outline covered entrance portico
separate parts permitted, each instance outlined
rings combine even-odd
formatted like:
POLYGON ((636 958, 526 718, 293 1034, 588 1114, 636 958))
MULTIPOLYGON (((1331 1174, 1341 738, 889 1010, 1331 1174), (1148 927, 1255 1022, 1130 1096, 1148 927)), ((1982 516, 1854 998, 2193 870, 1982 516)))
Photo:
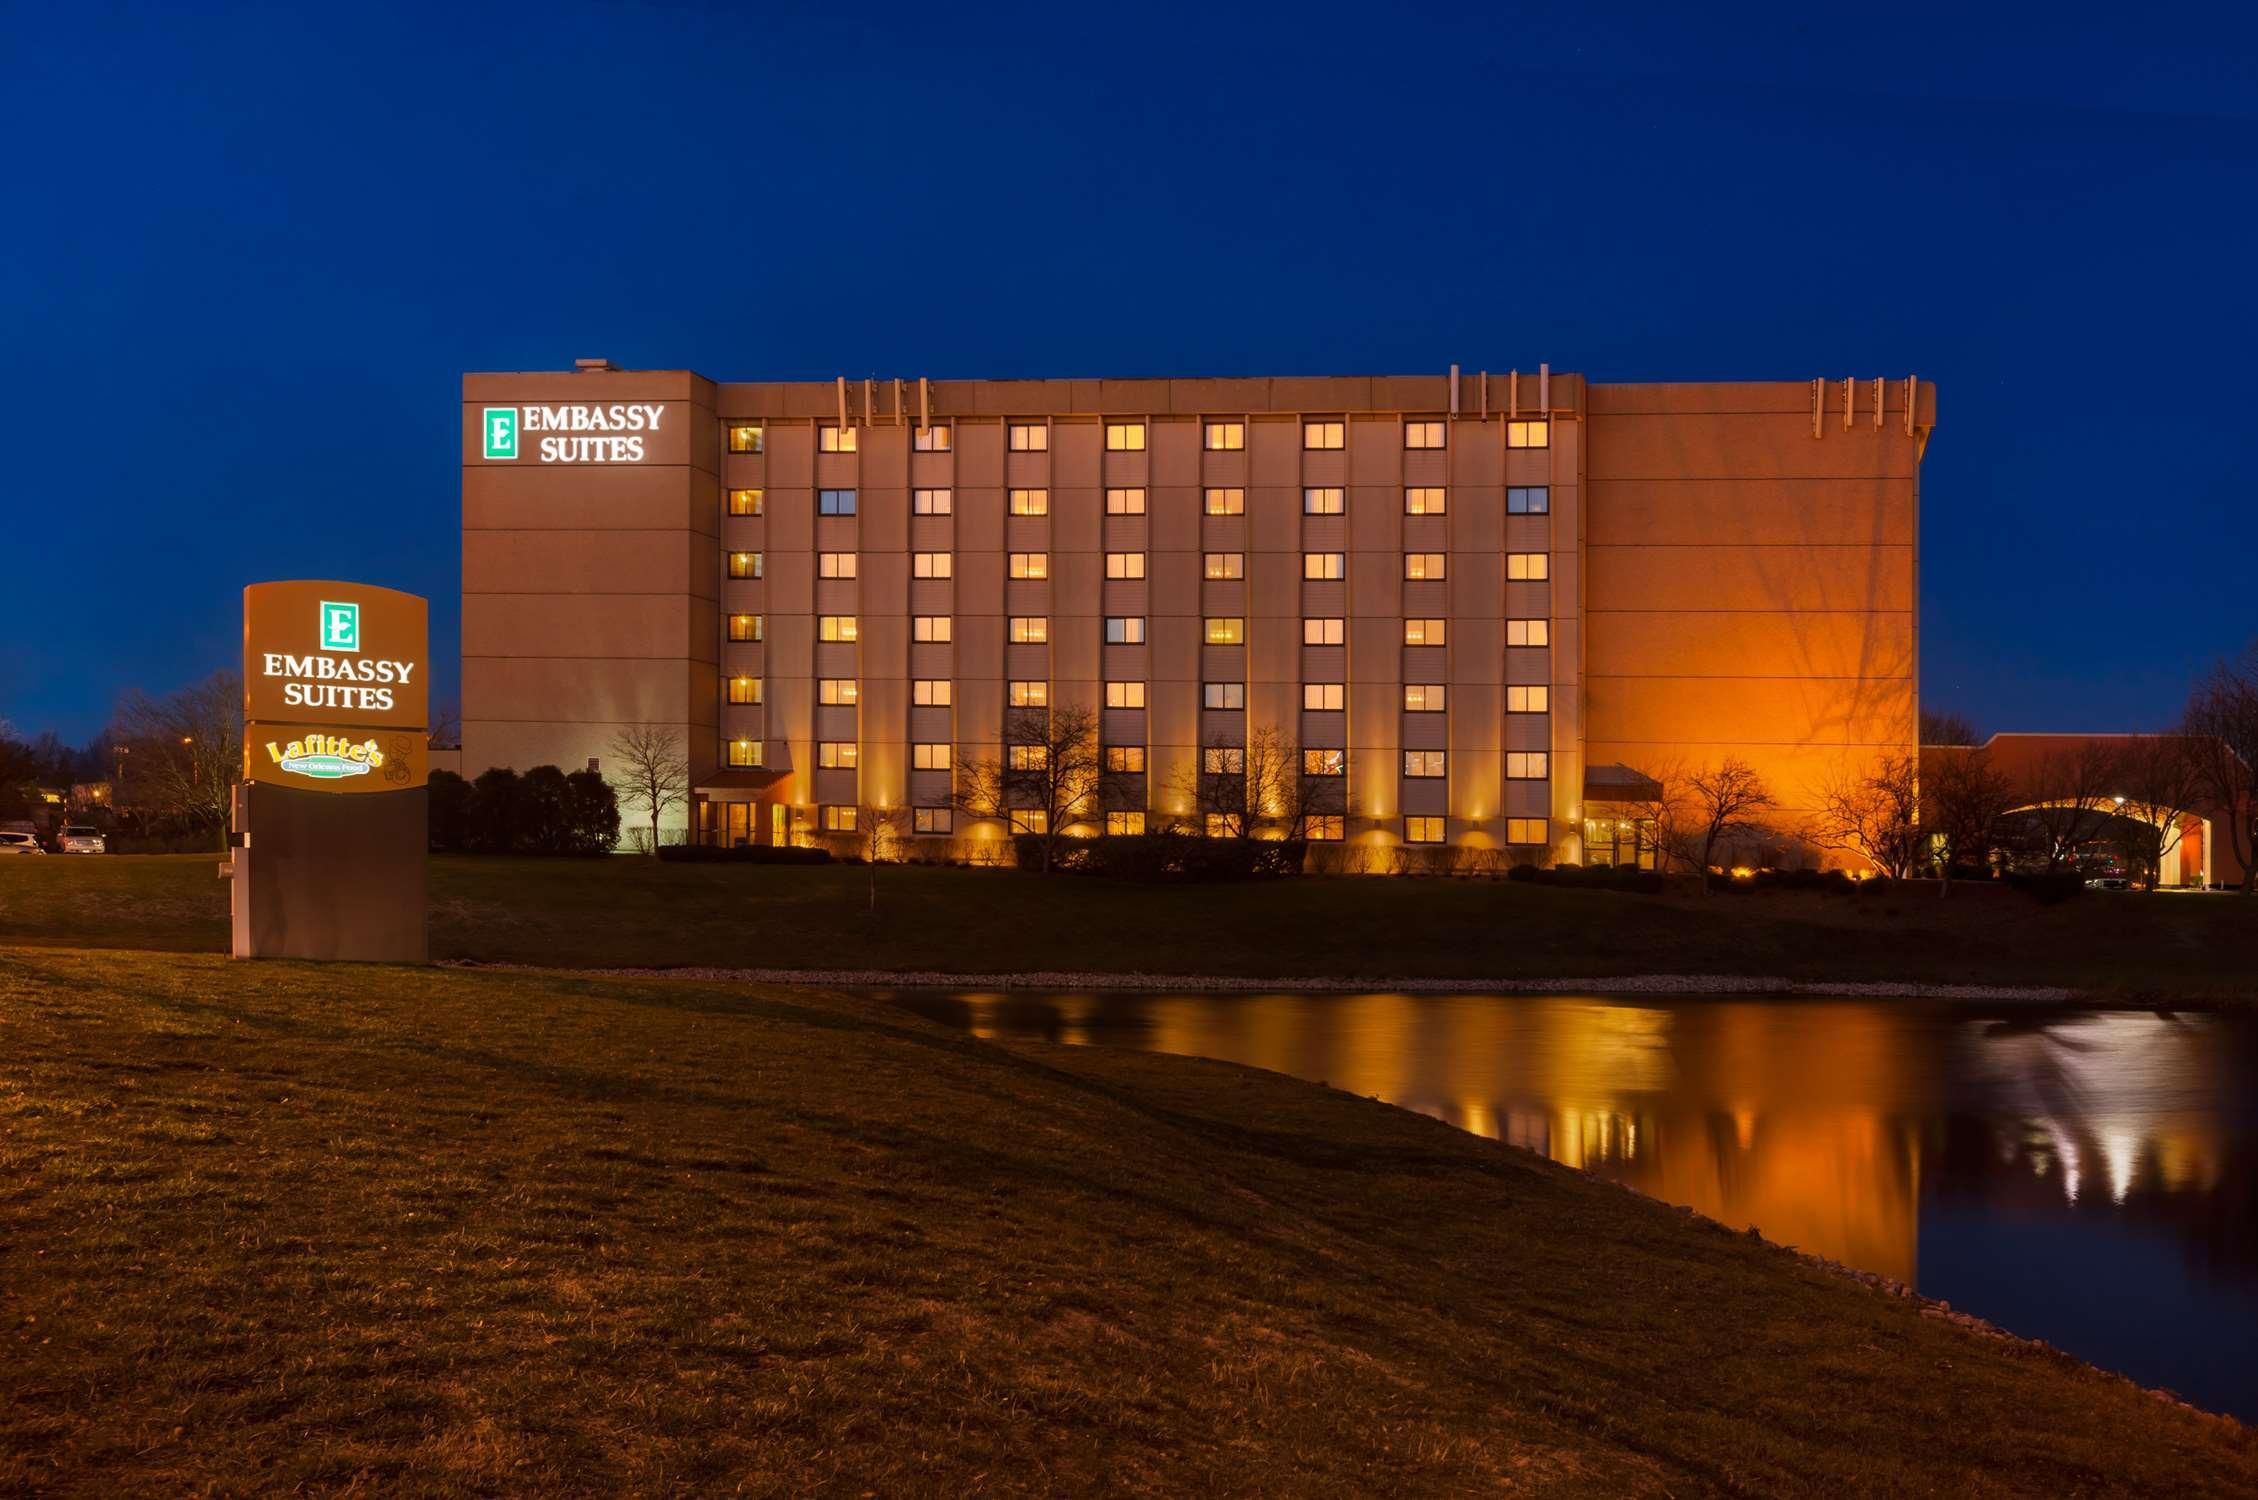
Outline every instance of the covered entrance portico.
POLYGON ((791 812, 788 795, 790 772, 782 770, 753 768, 715 771, 695 785, 692 792, 691 839, 695 843, 724 848, 757 845, 788 845, 791 841, 791 812))

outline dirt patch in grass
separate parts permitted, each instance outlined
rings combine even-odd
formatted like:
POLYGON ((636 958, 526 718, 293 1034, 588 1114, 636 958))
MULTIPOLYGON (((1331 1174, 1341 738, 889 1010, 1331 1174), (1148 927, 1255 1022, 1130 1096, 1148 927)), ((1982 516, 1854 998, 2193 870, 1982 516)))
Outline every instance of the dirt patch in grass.
POLYGON ((1764 1245, 1424 1118, 1277 1076, 1181 1058, 976 1041, 856 996, 559 975, 232 964, 211 958, 0 950, 0 1491, 153 1493, 344 1488, 443 1494, 703 1489, 848 1492, 1491 1493, 1509 1484, 1562 1493, 2240 1493, 2258 1486, 2253 1435, 2051 1354, 1977 1336, 1764 1245))

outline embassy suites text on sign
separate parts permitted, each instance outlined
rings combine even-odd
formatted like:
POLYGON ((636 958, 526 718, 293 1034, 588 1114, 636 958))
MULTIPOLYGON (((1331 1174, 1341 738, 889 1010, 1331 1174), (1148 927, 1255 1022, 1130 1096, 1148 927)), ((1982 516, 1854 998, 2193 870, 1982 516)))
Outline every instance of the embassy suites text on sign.
POLYGON ((483 457, 491 462, 518 460, 524 435, 539 435, 532 452, 539 463, 642 462, 646 456, 645 435, 659 432, 665 410, 660 404, 621 403, 606 405, 529 405, 521 407, 485 407, 482 414, 483 457))

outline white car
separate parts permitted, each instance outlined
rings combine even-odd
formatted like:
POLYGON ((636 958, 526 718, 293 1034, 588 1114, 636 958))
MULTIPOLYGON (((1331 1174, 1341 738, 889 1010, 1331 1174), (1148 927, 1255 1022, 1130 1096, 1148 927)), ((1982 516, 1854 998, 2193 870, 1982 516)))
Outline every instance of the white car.
POLYGON ((22 854, 41 855, 45 853, 34 834, 14 831, 0 831, 0 855, 22 854))
POLYGON ((57 842, 59 852, 63 854, 106 854, 106 836, 97 828, 80 825, 70 825, 61 829, 57 842))

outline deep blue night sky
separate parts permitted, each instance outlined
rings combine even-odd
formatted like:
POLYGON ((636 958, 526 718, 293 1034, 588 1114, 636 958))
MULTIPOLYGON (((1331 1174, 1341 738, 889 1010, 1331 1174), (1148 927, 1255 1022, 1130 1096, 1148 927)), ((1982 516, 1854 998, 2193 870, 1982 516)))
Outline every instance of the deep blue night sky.
POLYGON ((2165 26, 2106 11, 2095 21, 1807 3, 1723 22, 1707 7, 1400 10, 1303 6, 1257 21, 1201 10, 840 6, 816 12, 650 4, 385 13, 365 6, 234 12, 0 5, 9 230, 0 241, 0 407, 11 556, 0 594, 0 718, 83 740, 125 686, 176 687, 232 659, 244 581, 344 575, 430 594, 443 668, 456 649, 459 373, 564 366, 581 354, 730 378, 1399 372, 1551 365, 1609 380, 1922 375, 1940 386, 1940 424, 1924 470, 1923 699, 1994 728, 2136 729, 2169 720, 2200 665, 2258 634, 2258 365, 2258 30, 2246 10, 2165 26))

